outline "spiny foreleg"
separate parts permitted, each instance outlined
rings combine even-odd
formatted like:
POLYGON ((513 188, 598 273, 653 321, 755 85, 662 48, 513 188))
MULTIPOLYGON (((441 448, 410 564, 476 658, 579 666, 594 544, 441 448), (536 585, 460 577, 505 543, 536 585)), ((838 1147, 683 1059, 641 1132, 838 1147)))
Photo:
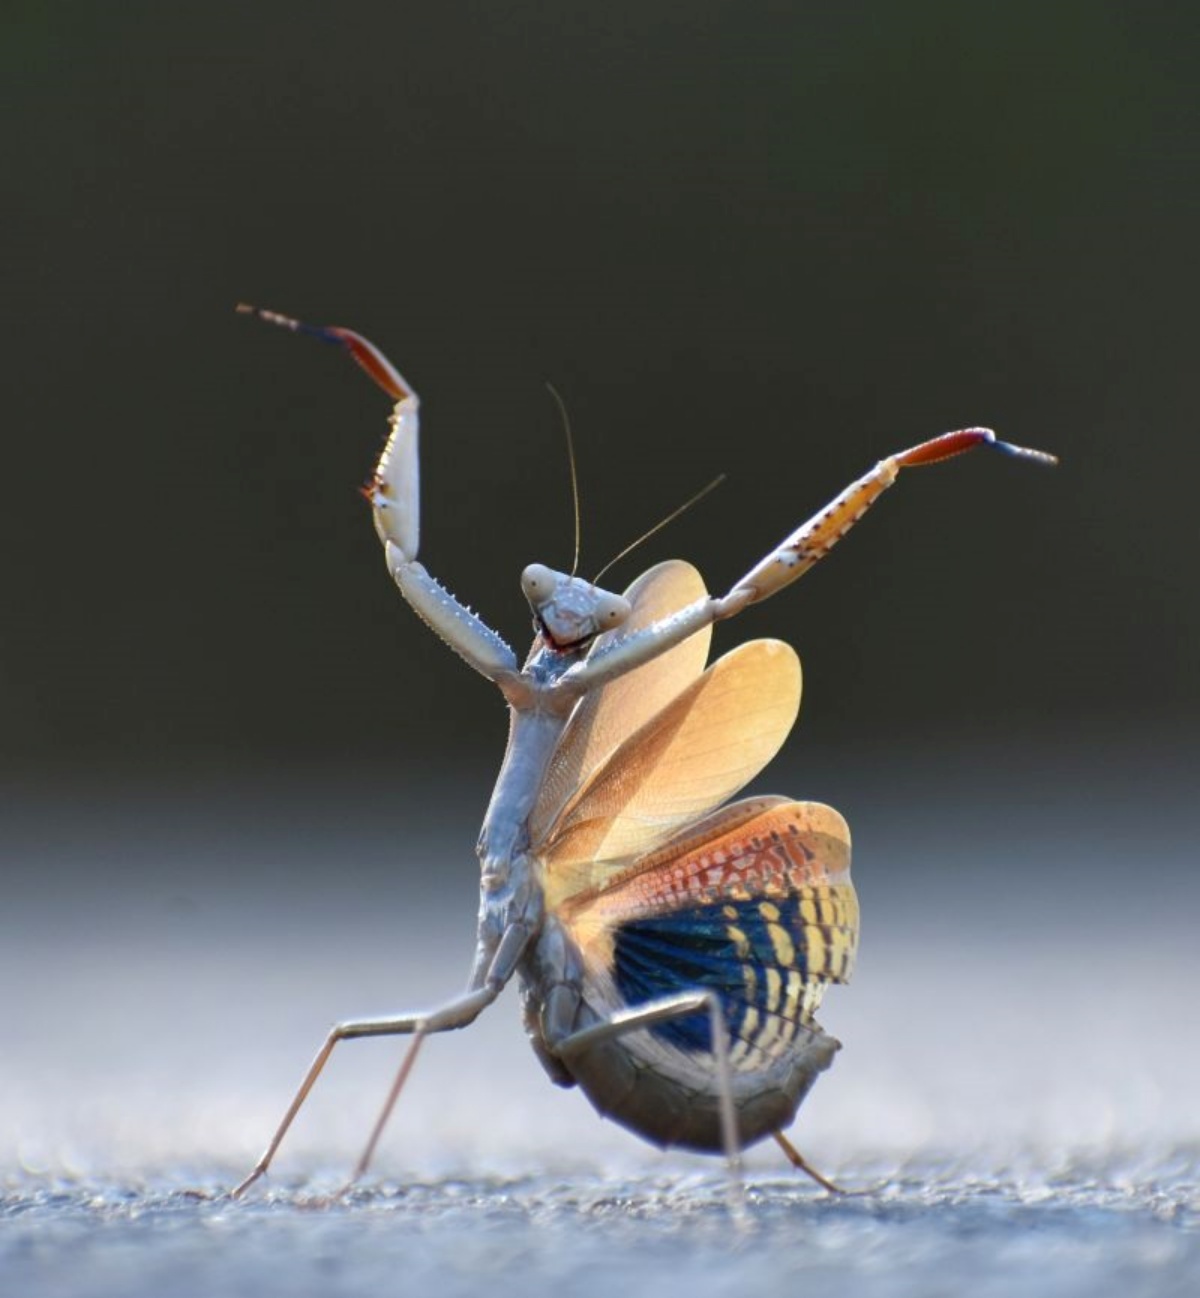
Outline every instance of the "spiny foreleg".
POLYGON ((792 583, 828 554, 896 479, 902 469, 937 463, 981 446, 989 446, 1010 455, 1050 466, 1058 462, 1053 455, 999 441, 991 429, 975 427, 943 434, 885 458, 790 535, 731 587, 719 604, 718 618, 729 617, 751 604, 762 601, 792 583))
POLYGON ((570 670, 558 684, 562 690, 581 694, 662 654, 703 627, 734 616, 752 604, 765 600, 798 579, 833 548, 898 476, 902 469, 936 463, 980 446, 990 446, 1005 453, 1044 464, 1057 464, 1055 456, 998 441, 990 429, 972 428, 943 434, 884 459, 778 545, 721 597, 708 596, 651 625, 606 646, 570 670))
POLYGON ((361 492, 372 506, 374 525, 384 547, 388 569, 405 599, 419 615, 464 661, 509 692, 519 692, 518 665, 513 651, 499 635, 437 582, 417 560, 419 545, 419 398, 379 348, 361 335, 340 326, 314 326, 276 312, 241 304, 237 310, 281 327, 342 347, 395 403, 390 421, 391 431, 373 475, 361 492))

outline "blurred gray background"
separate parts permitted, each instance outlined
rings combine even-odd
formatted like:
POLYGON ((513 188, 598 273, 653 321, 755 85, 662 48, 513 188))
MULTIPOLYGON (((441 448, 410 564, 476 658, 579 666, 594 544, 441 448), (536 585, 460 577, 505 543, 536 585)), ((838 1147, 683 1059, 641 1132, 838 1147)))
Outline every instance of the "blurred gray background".
MULTIPOLYGON (((861 974, 823 1016, 848 1048, 807 1108, 796 1140, 832 1167, 989 1147, 993 1160, 1195 1147, 1194 775, 1196 754, 1195 245, 1200 187, 1196 45, 1177 5, 415 4, 8 5, 4 16, 5 434, 0 551, 7 615, 0 639, 0 969, 8 1036, 0 1093, 4 1166, 35 1171, 178 1165, 243 1170, 331 1019, 416 1006, 457 989, 470 955, 476 889, 472 845, 505 737, 501 701, 419 625, 389 584, 358 486, 382 445, 388 403, 337 353, 235 317, 239 299, 362 330, 386 350, 423 397, 423 560, 520 647, 528 630, 516 576, 527 561, 570 564, 571 510, 561 428, 545 380, 564 393, 578 441, 586 573, 722 470, 729 481, 612 575, 619 587, 660 557, 688 556, 719 589, 882 454, 973 422, 1063 456, 1053 473, 982 454, 912 476, 804 583, 721 631, 719 648, 764 633, 795 643, 807 668, 801 725, 763 787, 835 803, 853 823, 865 923, 861 974)), ((541 1080, 507 1001, 466 1035, 430 1048, 382 1162, 385 1171, 665 1164, 541 1080)), ((347 1048, 281 1164, 297 1176, 350 1163, 397 1051, 379 1043, 347 1048)))

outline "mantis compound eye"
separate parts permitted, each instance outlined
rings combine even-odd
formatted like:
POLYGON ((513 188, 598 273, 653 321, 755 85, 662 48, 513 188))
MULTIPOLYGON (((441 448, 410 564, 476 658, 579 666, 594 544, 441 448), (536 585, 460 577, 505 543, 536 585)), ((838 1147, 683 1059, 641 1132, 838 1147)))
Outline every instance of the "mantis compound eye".
POLYGON ((598 631, 607 631, 622 625, 631 615, 631 607, 629 601, 622 596, 606 592, 597 592, 594 615, 598 631))
POLYGON ((536 608, 551 596, 556 586, 556 573, 543 564, 530 564, 523 570, 520 581, 523 593, 530 604, 536 608))

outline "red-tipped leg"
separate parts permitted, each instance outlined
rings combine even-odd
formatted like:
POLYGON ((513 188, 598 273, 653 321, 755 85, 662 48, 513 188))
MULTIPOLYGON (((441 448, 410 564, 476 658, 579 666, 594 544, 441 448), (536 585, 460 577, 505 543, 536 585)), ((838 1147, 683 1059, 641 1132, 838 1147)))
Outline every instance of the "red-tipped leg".
POLYGON ((1057 457, 1046 452, 1014 445, 997 439, 992 429, 976 427, 945 433, 891 457, 899 467, 912 467, 935 463, 969 451, 980 445, 987 445, 1007 454, 1049 465, 1058 464, 1057 457))
POLYGON ((843 491, 820 512, 794 532, 740 580, 724 599, 719 616, 732 616, 751 603, 761 601, 788 585, 821 559, 854 526, 881 494, 896 481, 901 469, 934 464, 984 445, 1045 466, 1057 464, 1057 456, 999 441, 991 429, 976 427, 946 433, 881 460, 874 468, 843 491))
POLYGON ((238 313, 253 315, 266 322, 299 333, 307 334, 325 342, 342 346, 381 389, 396 401, 412 395, 412 390, 388 359, 373 343, 354 331, 338 326, 314 326, 282 314, 240 302, 235 308, 238 313))

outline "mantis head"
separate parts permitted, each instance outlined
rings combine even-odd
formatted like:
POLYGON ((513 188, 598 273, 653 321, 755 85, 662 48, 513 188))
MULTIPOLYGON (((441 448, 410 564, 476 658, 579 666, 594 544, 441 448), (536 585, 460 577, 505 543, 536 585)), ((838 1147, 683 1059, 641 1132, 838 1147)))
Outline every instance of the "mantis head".
POLYGON ((530 564, 521 574, 522 589, 534 615, 536 627, 556 650, 582 649, 597 635, 620 626, 630 615, 631 605, 623 596, 606 591, 583 579, 558 572, 542 564, 530 564))

